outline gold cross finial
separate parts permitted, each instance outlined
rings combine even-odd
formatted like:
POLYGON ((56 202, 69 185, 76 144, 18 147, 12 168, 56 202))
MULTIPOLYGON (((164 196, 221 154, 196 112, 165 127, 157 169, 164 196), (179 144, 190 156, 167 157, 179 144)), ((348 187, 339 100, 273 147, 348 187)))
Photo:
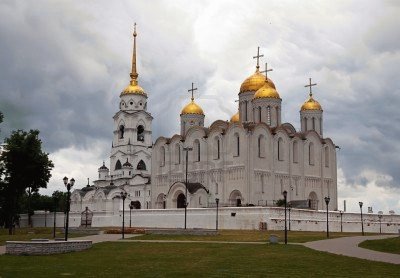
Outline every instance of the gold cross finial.
POLYGON ((311 98, 312 96, 312 86, 316 86, 318 84, 316 83, 312 84, 311 78, 309 78, 309 84, 307 85, 305 85, 305 87, 309 87, 310 88, 309 95, 311 98))
POLYGON ((191 92, 191 98, 192 102, 194 99, 194 95, 193 94, 195 90, 196 92, 197 88, 194 88, 194 83, 192 82, 191 90, 190 88, 188 91, 189 92, 191 92))
POLYGON ((259 58, 264 57, 264 55, 259 53, 260 47, 258 47, 257 54, 256 56, 253 56, 253 59, 257 59, 257 63, 256 68, 258 71, 259 67, 259 58))
POLYGON ((136 65, 136 35, 137 37, 136 28, 136 23, 134 23, 134 31, 133 35, 134 39, 133 51, 132 60, 132 69, 130 75, 131 79, 131 83, 135 83, 136 86, 137 82, 137 79, 138 75, 136 65))
POLYGON ((266 77, 266 81, 268 81, 268 76, 267 76, 269 71, 273 71, 273 69, 268 69, 268 66, 266 62, 265 65, 265 70, 263 71, 261 71, 261 73, 265 73, 266 77))

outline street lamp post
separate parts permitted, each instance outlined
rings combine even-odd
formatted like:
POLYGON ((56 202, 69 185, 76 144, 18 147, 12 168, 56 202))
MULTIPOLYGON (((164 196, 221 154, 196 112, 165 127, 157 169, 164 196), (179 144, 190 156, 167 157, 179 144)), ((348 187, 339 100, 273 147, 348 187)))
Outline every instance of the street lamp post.
POLYGON ((360 209, 361 215, 360 213, 361 218, 361 222, 362 234, 364 237, 364 232, 363 219, 363 215, 362 210, 363 202, 359 202, 360 209))
POLYGON ((216 203, 216 229, 218 232, 218 214, 219 202, 219 198, 217 198, 215 199, 216 203))
POLYGON ((187 194, 188 176, 188 152, 193 150, 193 148, 189 147, 184 147, 183 150, 186 151, 186 165, 185 182, 185 202, 184 206, 185 210, 184 214, 185 216, 184 225, 184 229, 188 228, 187 227, 187 208, 188 204, 187 199, 188 192, 187 194))
POLYGON ((291 231, 291 204, 289 201, 288 208, 288 230, 291 231))
POLYGON ((327 220, 327 238, 329 238, 329 210, 328 208, 330 200, 330 197, 329 196, 324 198, 326 204, 327 220))
POLYGON ((382 234, 381 222, 383 215, 380 213, 378 213, 378 217, 380 226, 380 234, 382 234))
POLYGON ((342 221, 343 211, 340 210, 339 213, 340 211, 340 218, 341 228, 341 232, 343 232, 343 228, 342 221))
POLYGON ((285 230, 285 244, 287 244, 287 210, 286 212, 287 208, 287 191, 285 191, 287 190, 283 191, 284 200, 285 216, 285 226, 284 224, 285 230))
POLYGON ((68 239, 68 234, 69 220, 70 202, 70 191, 73 186, 75 182, 74 178, 71 178, 70 182, 68 182, 68 178, 64 176, 63 180, 65 187, 66 185, 67 191, 67 200, 66 215, 65 232, 65 241, 69 240, 68 239))
POLYGON ((131 229, 131 212, 134 207, 134 204, 133 206, 132 201, 129 205, 130 211, 130 218, 129 225, 131 229))
POLYGON ((124 206, 125 208, 124 204, 126 197, 127 199, 128 193, 126 191, 122 191, 121 190, 120 195, 122 199, 123 203, 122 209, 123 207, 122 218, 122 239, 124 239, 124 233, 125 235, 124 227, 125 229, 124 216, 124 211, 125 213, 124 206))
POLYGON ((53 238, 57 237, 56 236, 56 216, 57 208, 58 198, 54 197, 54 209, 53 224, 53 238))

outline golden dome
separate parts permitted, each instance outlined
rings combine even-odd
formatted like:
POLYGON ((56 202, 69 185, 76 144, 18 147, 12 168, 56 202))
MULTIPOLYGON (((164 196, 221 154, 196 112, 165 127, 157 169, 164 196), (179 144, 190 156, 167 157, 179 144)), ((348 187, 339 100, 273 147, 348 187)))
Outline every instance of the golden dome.
POLYGON ((195 103, 193 97, 191 101, 191 102, 185 106, 182 110, 181 115, 188 114, 193 114, 204 115, 204 113, 201 107, 195 103))
POLYGON ((137 81, 135 80, 131 80, 130 84, 122 91, 121 95, 132 94, 137 94, 146 95, 146 94, 143 88, 139 86, 137 81))
POLYGON ((312 96, 311 94, 309 98, 301 107, 301 109, 302 111, 307 110, 321 110, 322 112, 322 108, 318 101, 314 100, 312 96))
MULTIPOLYGON (((260 73, 258 69, 257 69, 255 73, 249 77, 241 84, 240 90, 239 94, 240 93, 247 91, 256 91, 265 85, 266 81, 266 76, 261 73, 260 73)), ((268 82, 269 86, 275 88, 275 86, 273 82, 269 79, 268 78, 268 82)))
POLYGON ((239 111, 231 117, 230 122, 233 123, 238 123, 240 119, 239 115, 239 111))
POLYGON ((264 86, 257 90, 253 98, 253 99, 264 98, 273 98, 280 99, 280 97, 278 93, 274 87, 269 86, 269 83, 266 83, 264 86))

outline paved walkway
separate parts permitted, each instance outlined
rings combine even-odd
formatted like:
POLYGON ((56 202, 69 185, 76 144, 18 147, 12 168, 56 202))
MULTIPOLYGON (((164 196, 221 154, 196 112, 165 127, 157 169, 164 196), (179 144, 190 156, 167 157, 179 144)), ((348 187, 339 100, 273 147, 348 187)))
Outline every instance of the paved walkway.
POLYGON ((366 240, 373 240, 389 238, 393 237, 397 237, 397 235, 386 235, 382 236, 364 236, 346 237, 316 241, 304 243, 303 245, 312 249, 336 254, 353 257, 375 261, 377 261, 395 264, 400 264, 400 255, 381 252, 371 250, 358 247, 358 244, 366 240))

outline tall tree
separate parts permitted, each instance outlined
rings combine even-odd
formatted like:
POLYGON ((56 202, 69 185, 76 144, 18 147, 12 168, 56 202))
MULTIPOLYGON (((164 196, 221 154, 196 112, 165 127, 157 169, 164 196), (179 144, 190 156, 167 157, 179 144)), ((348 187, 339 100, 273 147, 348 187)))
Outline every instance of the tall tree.
MULTIPOLYGON (((3 173, 4 179, 1 192, 6 200, 4 209, 7 216, 6 223, 9 228, 9 233, 12 234, 12 227, 18 210, 19 198, 27 191, 29 199, 33 191, 36 192, 41 188, 46 188, 51 175, 51 170, 54 166, 47 153, 43 152, 38 130, 31 130, 28 132, 21 130, 12 132, 10 137, 5 140, 6 145, 3 152, 0 157, 0 169, 3 173)), ((30 225, 30 219, 31 213, 30 208, 28 208, 28 220, 30 225)))

